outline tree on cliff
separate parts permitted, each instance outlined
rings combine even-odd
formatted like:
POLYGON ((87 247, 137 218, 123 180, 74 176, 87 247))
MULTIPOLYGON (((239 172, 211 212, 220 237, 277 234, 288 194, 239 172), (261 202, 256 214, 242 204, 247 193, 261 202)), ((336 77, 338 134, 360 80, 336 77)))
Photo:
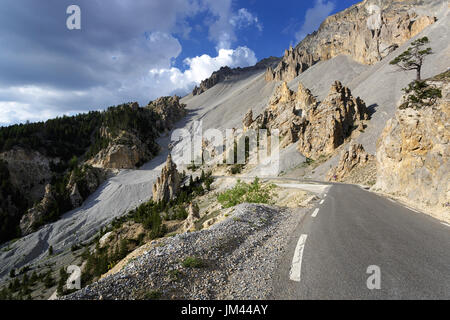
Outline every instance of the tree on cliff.
POLYGON ((424 37, 412 42, 412 43, 408 50, 404 52, 389 63, 392 65, 397 65, 401 70, 406 71, 416 70, 416 81, 421 81, 421 71, 424 61, 425 57, 433 53, 431 48, 424 49, 424 46, 429 43, 428 37, 424 37))

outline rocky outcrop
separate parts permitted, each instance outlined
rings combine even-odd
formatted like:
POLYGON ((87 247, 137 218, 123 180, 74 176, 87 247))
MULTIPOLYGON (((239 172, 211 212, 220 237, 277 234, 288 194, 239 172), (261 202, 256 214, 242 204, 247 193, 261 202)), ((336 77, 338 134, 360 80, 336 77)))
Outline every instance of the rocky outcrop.
POLYGON ((100 168, 95 168, 88 165, 83 165, 79 171, 73 171, 70 176, 66 189, 68 191, 71 204, 74 209, 80 207, 86 198, 97 190, 97 189, 106 179, 108 175, 108 171, 100 168))
POLYGON ((199 220, 200 218, 200 213, 198 205, 195 203, 190 203, 188 209, 188 216, 184 223, 184 224, 183 228, 185 232, 195 230, 195 222, 199 220))
POLYGON ((157 178, 156 182, 153 186, 153 201, 156 202, 164 201, 167 202, 174 199, 178 194, 180 189, 181 183, 181 176, 177 170, 177 166, 172 160, 170 153, 166 162, 166 163, 161 172, 161 176, 157 178))
POLYGON ((313 105, 305 110, 305 114, 300 127, 298 148, 301 153, 310 158, 315 159, 321 156, 330 154, 338 147, 344 143, 347 138, 351 137, 355 129, 363 130, 364 126, 364 121, 368 119, 368 111, 364 102, 359 98, 353 97, 350 90, 337 81, 333 84, 329 93, 325 100, 315 106, 313 105))
POLYGON ((149 105, 145 108, 148 108, 156 113, 161 119, 156 122, 156 127, 162 132, 171 130, 176 122, 183 118, 186 114, 185 104, 180 103, 180 99, 177 95, 170 97, 162 97, 149 103, 149 105))
POLYGON ((269 104, 262 114, 261 114, 253 120, 253 114, 251 109, 246 115, 243 121, 244 129, 250 128, 255 129, 264 128, 270 130, 278 129, 282 140, 279 147, 283 148, 297 141, 301 123, 304 121, 302 117, 303 112, 317 103, 309 90, 304 88, 300 83, 297 93, 289 89, 288 84, 284 82, 278 87, 277 87, 269 101, 269 104))
POLYGON ((210 78, 203 80, 200 85, 195 87, 192 93, 194 96, 199 95, 211 88, 217 84, 233 77, 247 72, 264 70, 270 67, 277 65, 280 59, 276 57, 269 57, 258 62, 255 66, 243 68, 238 67, 233 69, 226 66, 221 68, 217 71, 213 72, 210 78))
POLYGON ((243 121, 243 125, 244 131, 248 129, 250 127, 254 120, 253 119, 253 111, 250 109, 246 114, 244 117, 243 121))
POLYGON ((416 13, 426 4, 418 0, 389 0, 385 1, 365 0, 339 13, 329 17, 321 24, 319 30, 309 35, 295 47, 285 51, 283 58, 276 68, 269 67, 266 73, 266 81, 290 81, 319 61, 324 61, 340 55, 348 55, 358 62, 365 64, 373 64, 382 59, 398 47, 436 21, 435 17, 416 13))
MULTIPOLYGON (((79 169, 72 171, 68 182, 65 187, 66 191, 65 197, 67 197, 70 202, 70 207, 73 209, 80 207, 86 198, 94 192, 106 179, 108 174, 105 170, 84 165, 79 169)), ((23 236, 32 232, 46 222, 55 218, 54 216, 50 217, 48 216, 57 213, 61 214, 64 212, 59 212, 58 204, 55 198, 57 194, 51 184, 47 184, 45 187, 45 194, 38 204, 35 205, 24 214, 20 222, 20 228, 23 236)), ((60 197, 64 195, 59 194, 60 197)))
POLYGON ((100 151, 91 159, 87 161, 88 164, 98 168, 117 169, 133 169, 149 160, 154 156, 145 143, 133 132, 121 131, 116 136, 110 135, 108 128, 102 128, 102 136, 110 139, 108 146, 100 151))
POLYGON ((277 88, 269 101, 269 105, 261 115, 251 122, 249 112, 244 119, 244 128, 258 129, 263 128, 270 130, 278 129, 281 137, 280 147, 283 148, 298 141, 299 152, 310 158, 316 159, 322 155, 329 155, 348 138, 352 135, 353 131, 358 128, 362 130, 364 123, 368 118, 368 113, 365 103, 359 98, 354 98, 349 89, 337 81, 333 85, 327 98, 323 102, 318 102, 311 92, 300 83, 297 92, 291 91, 285 81, 277 88))
POLYGON ((0 159, 5 160, 8 164, 8 171, 9 169, 11 183, 32 203, 41 200, 45 193, 45 188, 46 184, 50 183, 52 177, 51 164, 59 162, 59 159, 54 159, 44 156, 39 151, 29 150, 19 147, 15 147, 12 149, 0 154, 0 159))
POLYGON ((20 224, 20 228, 23 236, 32 233, 36 224, 40 223, 40 221, 47 213, 51 207, 55 202, 55 200, 52 188, 50 184, 45 185, 45 194, 43 199, 37 204, 26 212, 21 219, 20 224))
MULTIPOLYGON (((148 132, 156 131, 149 139, 142 131, 146 128, 141 128, 140 131, 135 129, 123 130, 112 130, 104 125, 100 130, 100 135, 102 139, 109 141, 108 146, 99 151, 93 158, 87 161, 88 164, 96 167, 108 169, 133 169, 140 166, 151 159, 157 154, 158 150, 155 140, 159 133, 163 133, 172 129, 175 123, 186 115, 185 105, 181 103, 177 95, 172 97, 162 97, 149 103, 146 107, 142 108, 136 103, 132 103, 127 106, 137 113, 151 110, 156 118, 153 123, 149 124, 148 132)), ((135 116, 139 119, 139 114, 135 116)))
POLYGON ((338 181, 343 182, 362 183, 366 182, 370 183, 375 180, 374 173, 377 174, 374 169, 371 175, 365 174, 360 177, 359 181, 355 181, 355 173, 358 169, 362 169, 370 164, 375 164, 375 157, 366 153, 366 152, 361 144, 350 143, 350 147, 342 152, 338 165, 330 170, 327 175, 327 181, 338 181))
POLYGON ((378 177, 375 189, 391 194, 404 197, 413 202, 448 211, 450 203, 450 82, 449 72, 445 77, 439 76, 431 82, 442 91, 442 97, 431 106, 425 105, 421 108, 416 108, 409 107, 398 110, 393 119, 389 120, 377 144, 377 163, 378 177))

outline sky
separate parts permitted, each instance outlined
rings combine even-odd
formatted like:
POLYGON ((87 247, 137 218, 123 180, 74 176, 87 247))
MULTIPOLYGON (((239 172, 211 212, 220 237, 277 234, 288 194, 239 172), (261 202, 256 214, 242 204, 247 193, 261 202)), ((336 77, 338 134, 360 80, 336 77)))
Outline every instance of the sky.
POLYGON ((281 56, 290 45, 294 46, 308 34, 316 30, 325 18, 358 2, 354 0, 287 0, 267 1, 245 0, 78 0, 2 0, 0 8, 0 126, 44 120, 58 116, 75 114, 92 110, 102 110, 110 106, 137 100, 142 106, 161 96, 176 94, 182 96, 190 92, 196 84, 209 77, 212 72, 223 66, 242 67, 254 65, 257 61, 270 56, 281 56), (80 9, 80 29, 69 29, 66 22, 73 12, 67 13, 69 5, 77 5, 80 9))

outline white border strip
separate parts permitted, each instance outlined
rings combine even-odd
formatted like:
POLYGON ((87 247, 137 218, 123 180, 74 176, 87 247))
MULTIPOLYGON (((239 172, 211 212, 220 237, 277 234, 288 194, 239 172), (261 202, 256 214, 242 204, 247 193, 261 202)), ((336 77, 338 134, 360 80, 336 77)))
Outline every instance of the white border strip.
POLYGON ((290 280, 298 282, 300 282, 301 278, 301 269, 303 253, 307 238, 307 234, 302 234, 300 237, 296 247, 294 255, 290 272, 290 280))
POLYGON ((319 208, 316 208, 312 215, 312 217, 316 217, 319 211, 319 208))

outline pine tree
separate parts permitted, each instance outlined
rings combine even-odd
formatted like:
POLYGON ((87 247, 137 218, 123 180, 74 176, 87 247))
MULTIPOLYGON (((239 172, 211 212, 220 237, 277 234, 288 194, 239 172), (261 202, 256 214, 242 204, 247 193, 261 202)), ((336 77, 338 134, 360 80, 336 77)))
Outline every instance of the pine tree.
POLYGON ((433 54, 432 49, 428 47, 424 49, 424 46, 429 43, 428 37, 424 37, 417 40, 412 43, 408 50, 404 52, 389 63, 397 66, 404 71, 409 71, 416 70, 416 81, 421 81, 421 72, 424 61, 427 55, 433 54))

